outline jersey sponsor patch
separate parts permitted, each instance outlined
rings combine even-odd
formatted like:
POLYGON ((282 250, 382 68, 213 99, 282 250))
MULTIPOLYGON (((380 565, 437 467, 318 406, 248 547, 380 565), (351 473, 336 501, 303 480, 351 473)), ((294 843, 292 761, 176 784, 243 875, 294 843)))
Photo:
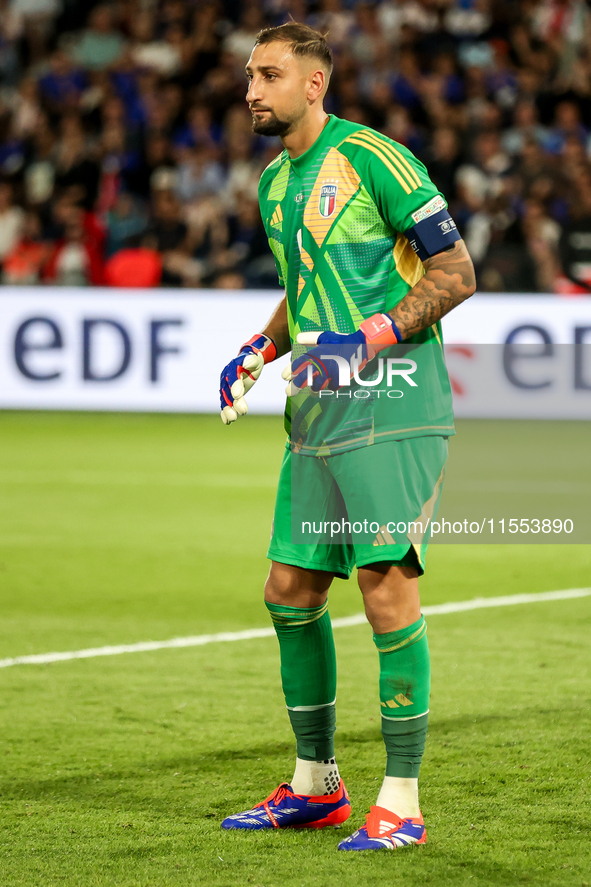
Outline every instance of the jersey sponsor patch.
POLYGON ((441 195, 437 195, 417 211, 412 213, 412 218, 415 224, 432 215, 446 208, 445 201, 441 195))
POLYGON ((319 211, 322 216, 326 218, 330 217, 334 212, 336 208, 336 200, 338 189, 338 185, 336 184, 327 183, 322 185, 320 192, 319 203, 319 211))

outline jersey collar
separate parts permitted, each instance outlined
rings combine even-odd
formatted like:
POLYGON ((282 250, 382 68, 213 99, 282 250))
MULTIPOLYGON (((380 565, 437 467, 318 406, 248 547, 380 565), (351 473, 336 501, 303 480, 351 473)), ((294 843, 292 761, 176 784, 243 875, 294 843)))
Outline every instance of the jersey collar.
POLYGON ((293 159, 289 158, 292 167, 296 174, 301 176, 307 171, 317 158, 325 146, 326 142, 330 137, 331 132, 334 126, 336 119, 334 115, 330 114, 328 120, 319 136, 309 149, 298 157, 293 159))

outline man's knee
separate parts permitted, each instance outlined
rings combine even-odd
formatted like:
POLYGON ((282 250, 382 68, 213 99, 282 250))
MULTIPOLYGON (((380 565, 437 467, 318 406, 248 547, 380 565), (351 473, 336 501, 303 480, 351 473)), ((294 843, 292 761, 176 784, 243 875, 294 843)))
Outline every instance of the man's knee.
POLYGON ((363 595, 371 595, 376 589, 398 591, 406 591, 410 585, 414 585, 418 578, 417 568, 409 565, 386 562, 377 562, 358 569, 358 585, 363 595))
POLYGON ((267 602, 285 606, 304 607, 312 607, 321 605, 325 601, 334 574, 321 571, 304 569, 296 566, 279 563, 273 561, 265 584, 264 595, 267 602))
POLYGON ((417 570, 412 567, 397 564, 377 563, 358 569, 358 580, 363 596, 366 615, 374 631, 379 634, 400 630, 413 623, 420 617, 420 602, 417 570))

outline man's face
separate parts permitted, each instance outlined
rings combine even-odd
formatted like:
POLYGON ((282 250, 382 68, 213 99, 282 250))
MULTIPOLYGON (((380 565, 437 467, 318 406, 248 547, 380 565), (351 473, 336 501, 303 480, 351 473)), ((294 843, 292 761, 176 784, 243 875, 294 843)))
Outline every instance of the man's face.
POLYGON ((294 58, 289 44, 281 41, 275 41, 268 44, 259 45, 254 48, 246 68, 249 84, 246 99, 252 114, 254 133, 270 136, 284 136, 293 131, 307 114, 309 106, 307 95, 310 82, 309 77, 314 67, 308 60, 294 58))

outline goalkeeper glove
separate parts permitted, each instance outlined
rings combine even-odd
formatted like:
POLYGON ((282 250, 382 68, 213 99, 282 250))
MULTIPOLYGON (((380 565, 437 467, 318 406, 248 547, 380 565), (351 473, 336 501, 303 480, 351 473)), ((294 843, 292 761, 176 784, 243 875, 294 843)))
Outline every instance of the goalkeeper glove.
POLYGON ((247 414, 248 408, 244 397, 260 376, 264 365, 274 360, 277 356, 276 347, 272 339, 262 334, 257 334, 242 346, 239 355, 228 363, 222 372, 220 380, 220 401, 222 422, 227 425, 235 421, 239 416, 247 414))
POLYGON ((349 360, 349 378, 356 372, 360 372, 375 355, 384 349, 402 341, 402 334, 388 315, 378 313, 361 323, 359 329, 351 334, 342 334, 329 331, 321 332, 305 332, 297 335, 297 344, 331 346, 313 349, 297 358, 282 373, 284 379, 290 383, 286 390, 287 395, 295 395, 303 388, 309 386, 314 392, 326 389, 336 390, 339 386, 339 375, 342 371, 342 360, 349 360))

